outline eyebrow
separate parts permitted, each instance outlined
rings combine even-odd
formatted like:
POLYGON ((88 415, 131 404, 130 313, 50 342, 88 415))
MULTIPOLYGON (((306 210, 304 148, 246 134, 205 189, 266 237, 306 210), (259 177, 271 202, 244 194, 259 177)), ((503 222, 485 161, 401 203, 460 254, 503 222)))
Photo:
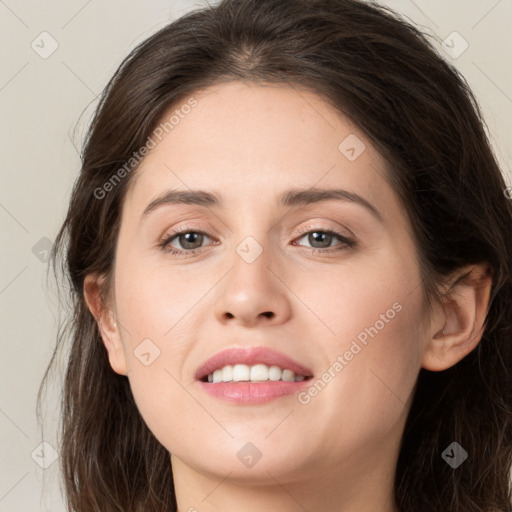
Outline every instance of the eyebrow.
MULTIPOLYGON (((324 201, 333 200, 352 202, 363 207, 373 215, 379 222, 384 223, 383 217, 377 209, 367 200, 358 194, 341 189, 322 189, 318 188, 302 189, 295 189, 286 190, 278 199, 278 204, 287 207, 304 206, 324 201)), ((222 201, 218 195, 212 192, 201 190, 169 190, 157 197, 149 203, 142 214, 141 221, 150 213, 161 206, 176 204, 185 204, 196 205, 204 207, 222 207, 222 201)))

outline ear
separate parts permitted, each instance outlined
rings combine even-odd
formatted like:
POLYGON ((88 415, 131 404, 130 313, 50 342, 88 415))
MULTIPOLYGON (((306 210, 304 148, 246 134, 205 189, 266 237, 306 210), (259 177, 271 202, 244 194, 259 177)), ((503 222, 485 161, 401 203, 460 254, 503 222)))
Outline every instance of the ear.
POLYGON ((432 371, 441 371, 451 367, 461 360, 479 344, 485 327, 485 322, 488 311, 492 282, 491 271, 486 263, 464 267, 457 272, 449 282, 453 282, 443 297, 443 306, 441 311, 436 310, 423 356, 422 367, 432 371))
POLYGON ((114 312, 110 306, 104 303, 101 292, 101 288, 105 279, 95 274, 88 274, 85 279, 83 288, 84 297, 89 309, 97 322, 103 343, 107 349, 110 365, 115 372, 121 375, 127 375, 128 372, 126 359, 123 346, 114 312))

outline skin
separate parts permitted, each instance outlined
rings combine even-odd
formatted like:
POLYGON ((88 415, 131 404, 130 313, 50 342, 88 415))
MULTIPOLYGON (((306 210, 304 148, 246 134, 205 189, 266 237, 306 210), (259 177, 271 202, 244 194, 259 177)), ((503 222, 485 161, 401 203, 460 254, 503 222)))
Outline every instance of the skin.
MULTIPOLYGON (((397 512, 393 499, 393 478, 402 434, 420 367, 439 372, 455 364, 477 346, 488 306, 491 281, 483 265, 462 269, 452 279, 472 269, 469 277, 457 283, 428 319, 414 240, 406 213, 386 178, 386 162, 360 130, 315 94, 289 87, 228 82, 195 93, 198 104, 149 154, 138 169, 124 202, 115 263, 112 299, 103 304, 99 292, 103 276, 88 275, 84 285, 85 299, 98 322, 113 371, 128 376, 140 413, 158 440, 170 451, 179 511, 277 511, 397 512), (225 403, 205 393, 194 379, 195 370, 209 357, 227 347, 262 345, 278 349, 311 369, 316 379, 331 367, 332 380, 305 405, 294 394, 259 405, 225 403), (279 206, 276 200, 287 188, 341 188, 361 195, 379 211, 382 222, 356 202, 331 200, 294 208, 279 206), (223 200, 222 208, 172 203, 155 209, 141 221, 143 211, 159 194, 171 188, 215 191, 223 200), (177 226, 208 234, 192 246, 200 250, 189 256, 172 255, 158 247, 158 241, 177 226), (376 323, 395 302, 403 307, 338 373, 332 371, 333 363, 348 350, 358 334, 376 323), (332 228, 357 241, 351 249, 334 237, 322 245, 307 233, 332 228), (365 144, 366 149, 352 162, 337 147, 350 133, 365 144), (264 251, 249 264, 235 250, 250 235, 264 251), (133 351, 147 338, 161 351, 149 365, 142 364, 133 351), (241 463, 236 454, 249 441, 263 454, 260 460, 250 468, 241 463), (331 252, 311 251, 312 247, 341 250, 331 252)), ((186 251, 186 238, 172 240, 172 248, 186 251)))

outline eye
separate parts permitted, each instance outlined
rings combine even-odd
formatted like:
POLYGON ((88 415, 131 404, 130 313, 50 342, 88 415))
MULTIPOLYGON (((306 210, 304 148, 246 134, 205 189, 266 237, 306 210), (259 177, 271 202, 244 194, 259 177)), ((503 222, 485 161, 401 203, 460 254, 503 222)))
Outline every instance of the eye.
MULTIPOLYGON (((205 239, 212 239, 205 233, 198 230, 192 230, 186 227, 177 229, 166 235, 158 245, 164 252, 176 255, 192 255, 201 250, 205 239), (180 247, 175 247, 172 243, 178 243, 180 247)), ((311 251, 320 253, 333 252, 351 248, 355 246, 355 242, 337 231, 328 229, 314 229, 309 226, 300 230, 304 234, 298 239, 307 238, 311 251), (332 246, 332 242, 337 239, 340 243, 332 246)))
POLYGON ((166 252, 173 254, 193 254, 201 249, 202 244, 205 238, 211 238, 203 232, 195 230, 191 230, 185 227, 181 229, 177 229, 166 236, 158 245, 166 252), (175 248, 170 244, 175 240, 182 248, 175 248))
POLYGON ((306 238, 312 250, 323 252, 332 252, 353 247, 356 243, 337 231, 328 229, 312 229, 310 227, 300 230, 304 233, 299 239, 306 238), (336 245, 331 250, 332 245, 330 244, 337 238, 341 243, 336 245))

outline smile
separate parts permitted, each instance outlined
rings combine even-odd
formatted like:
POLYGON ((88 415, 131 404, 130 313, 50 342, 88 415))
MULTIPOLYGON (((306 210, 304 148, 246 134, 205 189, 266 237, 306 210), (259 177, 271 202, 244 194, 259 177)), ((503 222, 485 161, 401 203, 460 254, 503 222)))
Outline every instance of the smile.
POLYGON ((250 366, 245 364, 237 364, 233 365, 227 365, 222 368, 215 370, 203 379, 206 382, 212 383, 229 382, 255 382, 278 381, 292 382, 305 380, 306 376, 298 374, 289 369, 283 369, 275 365, 269 366, 265 364, 258 364, 250 366))

